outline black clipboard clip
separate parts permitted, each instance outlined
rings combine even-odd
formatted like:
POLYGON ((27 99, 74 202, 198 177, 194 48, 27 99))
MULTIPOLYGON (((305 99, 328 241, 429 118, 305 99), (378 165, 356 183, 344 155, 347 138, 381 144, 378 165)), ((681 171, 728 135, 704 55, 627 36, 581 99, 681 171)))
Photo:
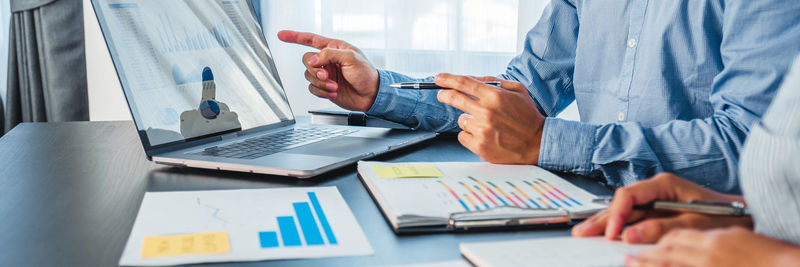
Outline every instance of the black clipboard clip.
POLYGON ((450 215, 447 226, 448 230, 459 231, 466 231, 472 229, 506 227, 539 226, 565 224, 570 225, 575 223, 577 219, 584 219, 589 216, 582 214, 580 216, 575 216, 565 209, 561 208, 551 208, 547 209, 539 208, 524 208, 509 206, 502 206, 489 209, 469 212, 464 212, 454 213, 450 215))

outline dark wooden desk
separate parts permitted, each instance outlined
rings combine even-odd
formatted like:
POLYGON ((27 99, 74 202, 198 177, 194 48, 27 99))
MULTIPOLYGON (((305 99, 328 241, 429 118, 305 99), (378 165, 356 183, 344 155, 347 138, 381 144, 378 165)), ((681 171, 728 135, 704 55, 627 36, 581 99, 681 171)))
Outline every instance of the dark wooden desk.
MULTIPOLYGON (((568 229, 528 231, 400 236, 395 235, 357 177, 355 166, 351 165, 309 180, 241 173, 175 168, 157 165, 146 160, 132 122, 73 122, 69 123, 28 123, 20 125, 0 139, 0 256, 0 266, 111 266, 117 265, 145 191, 161 191, 260 188, 298 186, 337 186, 352 210, 376 253, 369 256, 239 263, 242 265, 307 266, 325 265, 348 266, 405 264, 461 259, 457 246, 460 242, 501 240, 568 235, 568 229)), ((478 157, 459 145, 453 136, 441 136, 434 140, 375 158, 382 161, 479 161, 478 157)), ((570 177, 571 181, 597 194, 608 194, 608 190, 599 184, 580 177, 570 177)))

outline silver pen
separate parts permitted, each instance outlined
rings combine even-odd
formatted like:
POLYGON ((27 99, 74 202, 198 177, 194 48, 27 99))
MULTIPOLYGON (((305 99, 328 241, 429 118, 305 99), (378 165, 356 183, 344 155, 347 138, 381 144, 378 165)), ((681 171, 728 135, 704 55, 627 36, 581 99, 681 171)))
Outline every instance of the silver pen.
MULTIPOLYGON (((434 90, 439 89, 451 89, 447 88, 441 87, 431 82, 422 82, 420 83, 400 83, 390 84, 390 87, 401 89, 414 89, 418 90, 423 89, 430 89, 434 90)), ((483 83, 485 84, 500 87, 502 83, 499 81, 488 81, 483 83)))
MULTIPOLYGON (((688 203, 684 202, 656 201, 647 204, 634 206, 634 209, 639 210, 659 210, 681 212, 699 213, 702 214, 726 216, 749 216, 750 214, 744 203, 736 201, 729 202, 719 201, 694 200, 688 203)), ((595 198, 592 203, 609 205, 613 199, 609 197, 605 197, 603 198, 595 198)))

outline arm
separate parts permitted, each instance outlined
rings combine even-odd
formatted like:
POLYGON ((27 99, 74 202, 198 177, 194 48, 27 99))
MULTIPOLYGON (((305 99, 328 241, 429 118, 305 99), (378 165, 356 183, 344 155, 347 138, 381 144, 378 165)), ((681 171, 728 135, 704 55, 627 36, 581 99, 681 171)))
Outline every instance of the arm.
POLYGON ((796 226, 800 219, 800 198, 798 194, 800 187, 800 132, 800 56, 784 82, 774 101, 764 116, 760 124, 754 126, 742 153, 740 169, 742 189, 755 223, 755 232, 796 244, 800 244, 800 229, 796 226))
POLYGON ((669 171, 694 182, 724 192, 738 192, 737 167, 739 152, 752 124, 758 120, 773 97, 786 69, 799 48, 797 44, 800 39, 800 27, 796 24, 800 2, 752 1, 732 1, 726 4, 722 30, 723 37, 720 49, 725 67, 714 79, 710 101, 714 108, 714 114, 709 118, 686 121, 675 120, 655 127, 644 127, 635 122, 603 125, 594 125, 548 118, 544 126, 539 165, 546 168, 588 175, 602 174, 615 186, 627 185, 660 172, 669 171))
MULTIPOLYGON (((572 76, 577 39, 578 21, 575 7, 567 0, 554 0, 548 5, 536 26, 528 32, 523 52, 509 63, 506 73, 501 75, 500 79, 517 81, 525 85, 541 113, 550 116, 555 116, 575 99, 572 89, 572 76)), ((400 90, 388 87, 390 83, 417 81, 433 81, 432 77, 418 80, 399 74, 387 71, 380 71, 380 83, 378 95, 368 114, 403 123, 417 128, 442 132, 449 131, 458 131, 457 119, 463 112, 448 105, 441 104, 437 99, 437 91, 429 90, 400 90)))

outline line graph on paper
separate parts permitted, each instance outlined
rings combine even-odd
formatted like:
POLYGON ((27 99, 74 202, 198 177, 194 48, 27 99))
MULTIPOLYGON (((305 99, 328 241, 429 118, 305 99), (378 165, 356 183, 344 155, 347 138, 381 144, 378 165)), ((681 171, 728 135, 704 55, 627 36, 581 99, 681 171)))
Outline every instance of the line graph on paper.
POLYGON ((229 222, 225 218, 221 216, 221 209, 217 207, 207 203, 201 200, 201 198, 197 197, 196 200, 197 205, 203 208, 209 212, 211 220, 208 220, 206 226, 207 228, 220 227, 225 225, 229 222))

